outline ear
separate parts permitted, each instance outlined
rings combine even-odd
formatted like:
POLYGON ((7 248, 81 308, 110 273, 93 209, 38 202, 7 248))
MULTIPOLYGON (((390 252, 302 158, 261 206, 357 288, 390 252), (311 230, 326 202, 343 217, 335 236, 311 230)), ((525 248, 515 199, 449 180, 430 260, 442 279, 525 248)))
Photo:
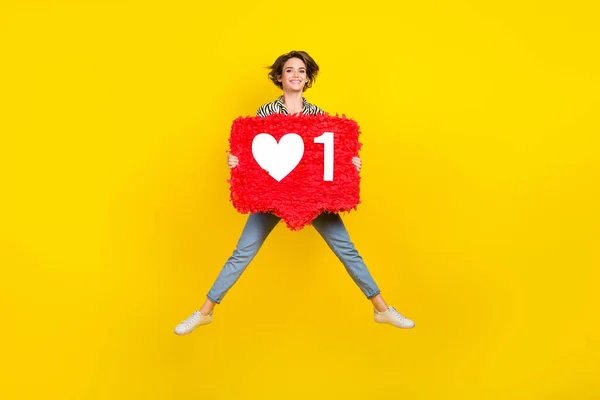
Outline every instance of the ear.
POLYGON ((277 81, 280 82, 282 82, 282 75, 278 75, 277 77, 277 81))

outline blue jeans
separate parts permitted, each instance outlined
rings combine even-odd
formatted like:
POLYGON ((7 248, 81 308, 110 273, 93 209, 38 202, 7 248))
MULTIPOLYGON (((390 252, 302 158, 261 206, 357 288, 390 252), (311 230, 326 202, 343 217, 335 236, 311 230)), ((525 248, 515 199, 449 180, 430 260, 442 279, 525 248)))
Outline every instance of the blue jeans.
MULTIPOLYGON (((267 213, 250 214, 236 248, 225 264, 207 295, 209 299, 216 303, 220 303, 228 291, 236 282, 255 256, 267 237, 280 220, 277 216, 267 213)), ((323 213, 311 222, 343 264, 351 277, 368 299, 378 295, 380 291, 367 268, 361 257, 350 240, 349 235, 339 215, 331 213, 323 213)))

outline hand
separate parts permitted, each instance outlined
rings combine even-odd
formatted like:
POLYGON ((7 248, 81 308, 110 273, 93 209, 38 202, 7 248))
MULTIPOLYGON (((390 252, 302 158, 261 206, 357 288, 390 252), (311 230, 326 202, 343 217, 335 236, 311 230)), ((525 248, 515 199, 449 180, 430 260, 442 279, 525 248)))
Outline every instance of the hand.
POLYGON ((353 157, 352 160, 352 164, 356 167, 358 172, 360 172, 362 167, 362 160, 358 157, 353 157))
POLYGON ((237 157, 230 154, 228 157, 228 165, 230 169, 231 169, 237 166, 239 162, 239 160, 237 157))

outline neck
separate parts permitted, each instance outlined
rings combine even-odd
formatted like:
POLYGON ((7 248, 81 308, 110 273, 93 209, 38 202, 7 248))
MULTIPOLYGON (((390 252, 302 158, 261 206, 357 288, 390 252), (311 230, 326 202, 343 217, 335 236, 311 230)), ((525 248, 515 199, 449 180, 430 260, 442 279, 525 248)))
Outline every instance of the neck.
POLYGON ((297 92, 284 92, 283 96, 283 100, 286 107, 288 111, 292 110, 295 112, 301 112, 304 104, 301 91, 297 92))

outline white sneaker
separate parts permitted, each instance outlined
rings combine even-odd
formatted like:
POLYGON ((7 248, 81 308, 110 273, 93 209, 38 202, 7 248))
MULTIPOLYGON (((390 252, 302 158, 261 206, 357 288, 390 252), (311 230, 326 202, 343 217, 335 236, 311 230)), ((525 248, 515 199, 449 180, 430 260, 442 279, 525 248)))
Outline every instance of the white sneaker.
POLYGON ((375 313, 374 318, 375 322, 380 323, 387 323, 395 326, 399 328, 412 328, 416 325, 413 321, 401 315, 395 308, 390 306, 387 311, 383 312, 379 312, 376 310, 374 310, 375 313))
POLYGON ((212 320, 212 312, 207 316, 198 311, 194 311, 194 313, 179 324, 176 327, 174 331, 176 335, 184 335, 190 333, 195 329, 200 326, 209 324, 212 320))

